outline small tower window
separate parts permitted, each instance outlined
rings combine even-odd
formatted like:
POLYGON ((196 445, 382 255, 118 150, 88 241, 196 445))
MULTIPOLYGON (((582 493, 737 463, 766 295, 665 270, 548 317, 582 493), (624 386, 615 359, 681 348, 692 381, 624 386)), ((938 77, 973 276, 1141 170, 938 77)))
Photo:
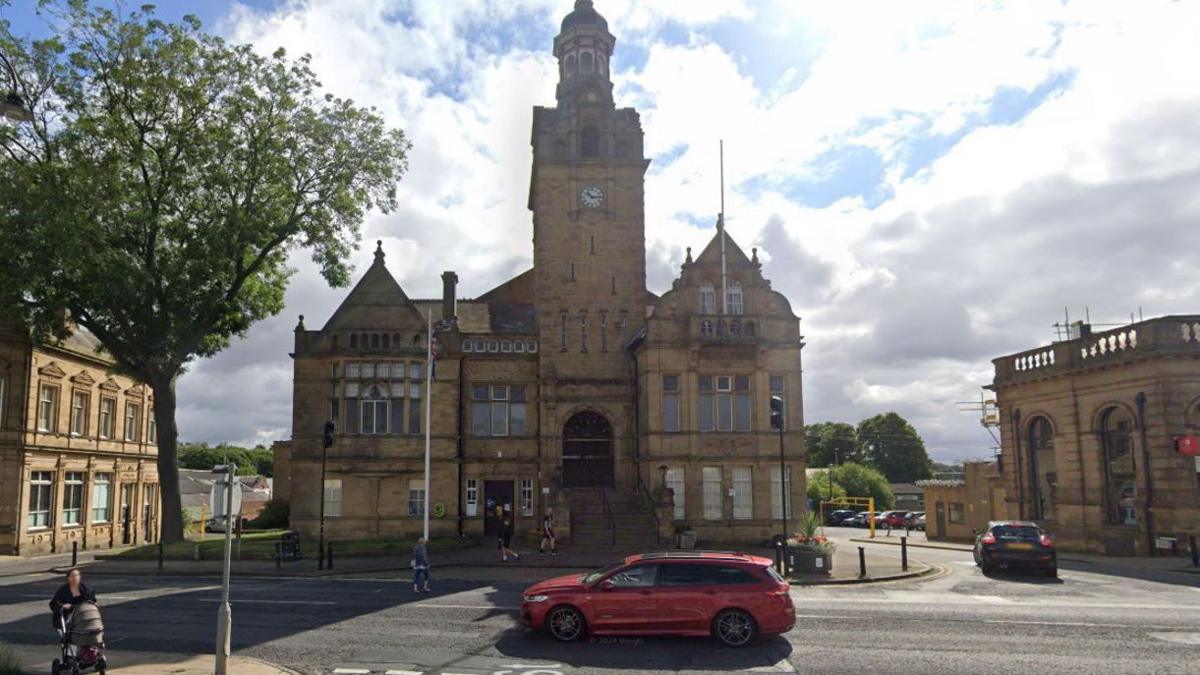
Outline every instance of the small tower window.
POLYGON ((580 148, 581 156, 585 158, 594 158, 600 156, 600 139, 599 132, 593 127, 587 127, 582 130, 580 139, 580 148))
POLYGON ((578 63, 574 54, 567 56, 565 68, 566 70, 566 74, 568 78, 572 77, 578 73, 578 63))
POLYGON ((591 74, 595 72, 595 66, 593 53, 584 51, 580 57, 580 71, 585 74, 591 74))

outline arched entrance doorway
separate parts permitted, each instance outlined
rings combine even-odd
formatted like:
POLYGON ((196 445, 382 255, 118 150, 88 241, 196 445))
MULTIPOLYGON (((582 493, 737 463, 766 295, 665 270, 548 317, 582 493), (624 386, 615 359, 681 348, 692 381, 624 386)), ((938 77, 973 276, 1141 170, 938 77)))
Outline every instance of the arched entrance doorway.
POLYGON ((564 487, 609 487, 614 485, 613 452, 613 434, 611 425, 605 417, 593 411, 583 411, 572 416, 564 425, 562 451, 564 487))

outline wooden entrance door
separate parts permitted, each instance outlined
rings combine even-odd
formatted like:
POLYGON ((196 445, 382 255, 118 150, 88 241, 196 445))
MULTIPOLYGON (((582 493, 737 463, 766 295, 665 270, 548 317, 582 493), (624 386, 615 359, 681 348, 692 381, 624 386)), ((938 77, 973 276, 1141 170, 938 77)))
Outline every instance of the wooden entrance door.
POLYGON ((562 446, 563 480, 565 487, 610 487, 614 485, 613 449, 614 445, 612 427, 605 417, 596 412, 584 411, 574 415, 564 425, 562 446))
POLYGON ((501 513, 505 511, 515 518, 514 501, 514 486, 512 480, 487 480, 484 484, 484 532, 486 536, 495 536, 499 534, 502 518, 501 513))
POLYGON ((122 484, 121 489, 120 514, 119 515, 122 528, 122 544, 127 545, 132 544, 132 534, 134 514, 132 510, 135 484, 122 484))

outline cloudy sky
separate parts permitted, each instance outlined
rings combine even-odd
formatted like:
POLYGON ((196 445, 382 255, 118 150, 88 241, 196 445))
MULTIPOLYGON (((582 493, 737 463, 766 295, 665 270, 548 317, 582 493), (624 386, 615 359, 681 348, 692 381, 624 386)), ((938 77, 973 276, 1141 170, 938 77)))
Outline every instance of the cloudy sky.
MULTIPOLYGON (((1167 1, 815 2, 779 0, 596 0, 618 40, 614 62, 617 103, 641 110, 651 164, 646 190, 650 290, 667 289, 689 245, 699 248, 711 235, 718 200, 717 139, 726 139, 729 231, 744 247, 759 246, 767 277, 793 301, 806 336, 806 419, 850 421, 894 409, 913 421, 939 460, 989 455, 990 438, 955 402, 974 399, 991 377, 991 357, 1048 343, 1065 308, 1099 322, 1198 310, 1200 227, 1200 3, 1167 1)), ((442 269, 458 270, 464 296, 479 294, 531 264, 528 194, 531 106, 554 104, 552 38, 573 0, 200 0, 157 3, 166 17, 196 12, 211 30, 268 51, 311 52, 315 68, 330 91, 376 107, 415 142, 398 212, 366 221, 357 266, 366 269, 375 239, 383 239, 390 268, 411 296, 436 297, 442 269)), ((290 435, 290 345, 297 314, 319 327, 346 291, 328 288, 301 255, 284 315, 262 323, 226 353, 195 365, 180 383, 180 428, 185 439, 266 443, 290 435)))

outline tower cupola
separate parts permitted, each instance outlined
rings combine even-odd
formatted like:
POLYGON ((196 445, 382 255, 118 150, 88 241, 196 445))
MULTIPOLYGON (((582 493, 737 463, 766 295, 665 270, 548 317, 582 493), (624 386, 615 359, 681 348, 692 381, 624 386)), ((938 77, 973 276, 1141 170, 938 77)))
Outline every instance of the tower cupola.
POLYGON ((563 19, 560 32, 554 43, 554 54, 558 60, 560 74, 557 95, 560 104, 569 103, 585 92, 593 94, 587 98, 594 101, 597 94, 611 102, 612 85, 610 77, 610 64, 615 45, 615 37, 609 32, 607 21, 595 10, 592 0, 576 0, 574 10, 563 19))

